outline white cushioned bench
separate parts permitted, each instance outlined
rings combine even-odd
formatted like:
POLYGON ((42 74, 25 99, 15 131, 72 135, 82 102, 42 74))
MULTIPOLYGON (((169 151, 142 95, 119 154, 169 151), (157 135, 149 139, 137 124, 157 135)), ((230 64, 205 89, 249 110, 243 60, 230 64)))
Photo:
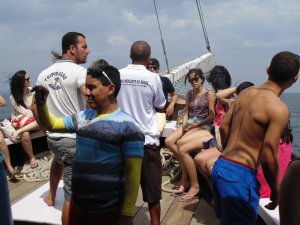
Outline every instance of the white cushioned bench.
POLYGON ((276 210, 269 210, 263 206, 267 205, 270 201, 270 199, 268 198, 261 198, 259 202, 259 215, 264 221, 267 225, 280 225, 279 211, 279 207, 278 206, 274 209, 276 210))
MULTIPOLYGON (((31 139, 33 139, 41 137, 46 136, 46 133, 44 131, 40 130, 38 131, 36 131, 30 132, 31 139)), ((5 138, 6 144, 9 145, 16 144, 7 138, 5 138)))
POLYGON ((167 121, 163 131, 161 135, 161 137, 168 137, 173 131, 177 129, 176 125, 177 123, 177 121, 175 121, 169 120, 171 121, 167 121))

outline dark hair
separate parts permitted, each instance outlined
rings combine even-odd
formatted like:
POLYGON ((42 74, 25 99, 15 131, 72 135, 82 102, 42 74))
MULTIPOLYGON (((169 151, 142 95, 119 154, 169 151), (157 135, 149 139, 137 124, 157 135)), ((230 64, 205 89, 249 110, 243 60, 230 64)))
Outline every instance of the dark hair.
POLYGON ((236 94, 239 95, 240 92, 245 89, 249 87, 253 86, 255 85, 251 82, 248 81, 244 82, 243 82, 237 86, 236 90, 236 94))
POLYGON ((77 32, 67 32, 62 38, 62 44, 61 42, 62 50, 62 54, 61 56, 60 54, 55 51, 51 51, 53 57, 53 61, 55 61, 57 59, 62 59, 62 56, 63 54, 67 53, 68 50, 71 45, 77 45, 78 43, 78 37, 80 36, 84 38, 86 37, 81 33, 77 32))
POLYGON ((24 86, 26 71, 24 70, 19 70, 11 77, 9 81, 10 85, 10 90, 12 95, 14 99, 17 104, 23 106, 24 108, 28 108, 27 107, 24 102, 24 86))
POLYGON ((159 62, 156 58, 150 58, 149 63, 149 65, 154 65, 158 67, 160 67, 160 63, 159 62))
POLYGON ((215 91, 216 92, 221 89, 225 89, 230 87, 231 85, 231 78, 230 74, 227 69, 223 66, 220 65, 216 65, 210 72, 210 73, 207 78, 207 81, 211 83, 215 91))
POLYGON ((103 66, 108 66, 109 64, 106 60, 102 59, 97 59, 99 60, 96 60, 93 62, 92 63, 90 66, 90 68, 93 67, 100 66, 105 67, 103 66))
POLYGON ((282 142, 288 144, 293 142, 292 128, 291 130, 290 126, 290 122, 289 120, 288 124, 284 130, 281 135, 281 138, 282 142))
POLYGON ((80 36, 84 38, 86 37, 81 33, 77 32, 69 32, 65 34, 62 38, 62 54, 68 53, 67 52, 68 50, 71 45, 77 45, 78 43, 78 37, 80 36))
POLYGON ((87 70, 87 75, 91 76, 94 78, 99 79, 102 83, 103 86, 107 86, 111 84, 111 81, 115 86, 114 97, 117 97, 118 94, 121 86, 120 74, 118 70, 114 67, 110 65, 108 66, 101 66, 97 65, 99 66, 89 67, 87 70), (109 78, 109 79, 105 76, 106 74, 109 78))
POLYGON ((286 51, 284 51, 277 54, 272 58, 271 63, 269 69, 269 80, 279 83, 283 83, 287 81, 296 76, 299 72, 300 62, 296 54, 286 51))
POLYGON ((190 69, 187 74, 185 78, 185 86, 188 79, 191 74, 195 73, 195 75, 198 75, 202 80, 201 85, 204 83, 205 79, 204 75, 201 69, 200 69, 194 68, 196 69, 190 69))
POLYGON ((131 47, 130 54, 130 58, 134 61, 140 62, 144 62, 144 61, 148 60, 151 54, 151 49, 150 45, 146 42, 141 40, 134 42, 131 47))

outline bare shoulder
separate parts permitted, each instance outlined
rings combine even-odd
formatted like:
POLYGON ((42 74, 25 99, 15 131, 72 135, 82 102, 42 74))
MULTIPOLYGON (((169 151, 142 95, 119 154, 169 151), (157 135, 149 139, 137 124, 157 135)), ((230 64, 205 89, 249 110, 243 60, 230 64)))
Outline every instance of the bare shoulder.
POLYGON ((236 108, 240 111, 242 115, 248 118, 251 117, 256 121, 261 124, 269 123, 273 119, 277 119, 281 117, 284 119, 289 116, 289 111, 287 107, 284 103, 272 90, 268 89, 254 87, 250 87, 245 90, 240 94, 236 100, 236 108))
POLYGON ((265 121, 269 123, 272 121, 272 123, 277 124, 283 124, 287 123, 289 116, 289 110, 287 106, 285 104, 274 92, 267 90, 261 90, 257 96, 258 101, 256 102, 255 107, 256 108, 257 108, 259 112, 263 113, 260 118, 265 118, 265 121))
POLYGON ((272 92, 268 91, 263 91, 260 96, 258 96, 262 101, 263 107, 270 111, 272 113, 277 113, 281 114, 283 113, 287 113, 289 112, 288 108, 282 100, 276 95, 272 92))
POLYGON ((215 92, 211 90, 207 90, 208 96, 210 98, 215 98, 215 92))

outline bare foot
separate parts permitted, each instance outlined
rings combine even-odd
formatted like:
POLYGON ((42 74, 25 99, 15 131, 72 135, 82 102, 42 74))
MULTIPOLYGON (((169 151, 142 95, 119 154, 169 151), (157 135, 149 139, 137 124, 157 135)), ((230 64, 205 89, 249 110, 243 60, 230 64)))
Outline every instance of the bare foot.
POLYGON ((195 195, 196 197, 200 191, 200 188, 198 187, 190 187, 189 191, 179 199, 183 200, 181 201, 189 201, 193 199, 194 199, 195 195))
POLYGON ((38 163, 37 163, 35 158, 32 158, 30 161, 30 168, 33 169, 37 167, 38 167, 38 163))
POLYGON ((50 193, 50 191, 47 196, 44 198, 44 202, 49 206, 54 206, 55 204, 55 196, 52 197, 50 193))

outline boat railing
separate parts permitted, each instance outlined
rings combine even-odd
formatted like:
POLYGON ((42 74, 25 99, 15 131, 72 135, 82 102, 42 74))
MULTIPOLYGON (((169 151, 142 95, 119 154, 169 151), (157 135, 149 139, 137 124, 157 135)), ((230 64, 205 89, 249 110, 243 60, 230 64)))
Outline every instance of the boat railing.
MULTIPOLYGON (((196 68, 200 68, 203 72, 205 74, 209 73, 216 64, 214 56, 211 52, 209 52, 195 59, 189 61, 181 65, 175 67, 171 69, 169 73, 166 71, 160 73, 161 76, 168 77, 171 81, 173 84, 175 89, 179 96, 181 100, 184 100, 186 95, 187 91, 191 89, 191 85, 188 83, 185 84, 184 80, 186 75, 190 69, 196 68)), ((204 86, 210 89, 212 89, 211 85, 207 82, 206 83, 205 81, 204 86)))

